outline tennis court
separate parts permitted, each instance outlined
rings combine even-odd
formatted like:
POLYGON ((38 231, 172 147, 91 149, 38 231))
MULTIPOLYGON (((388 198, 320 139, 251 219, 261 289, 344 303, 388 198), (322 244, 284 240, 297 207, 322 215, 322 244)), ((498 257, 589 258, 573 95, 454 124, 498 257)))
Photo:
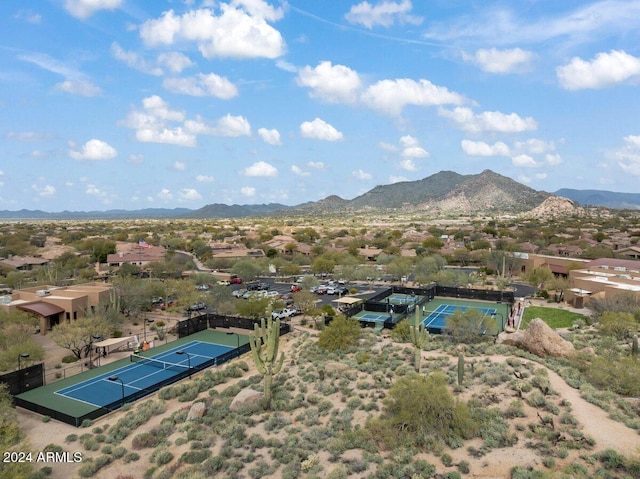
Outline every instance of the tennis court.
POLYGON ((139 396, 140 392, 151 388, 155 385, 166 381, 174 376, 187 374, 198 371, 204 364, 216 364, 216 358, 235 349, 229 346, 199 341, 193 341, 156 355, 130 355, 131 363, 119 368, 71 386, 55 391, 55 394, 96 406, 103 407, 118 401, 126 402, 127 398, 139 396))
POLYGON ((391 313, 379 313, 365 311, 352 316, 356 319, 361 321, 380 322, 384 322, 388 320, 392 317, 391 313))
POLYGON ((248 336, 220 329, 215 330, 205 330, 163 345, 158 346, 144 353, 144 356, 134 355, 116 361, 20 394, 15 397, 16 405, 78 427, 85 419, 94 419, 122 406, 123 402, 132 402, 149 395, 166 386, 211 366, 220 365, 248 350, 248 336))
POLYGON ((393 293, 387 297, 389 304, 395 304, 399 305, 406 304, 419 304, 425 297, 420 295, 410 294, 393 293))
POLYGON ((447 319, 453 315, 458 311, 466 312, 470 309, 478 311, 487 316, 495 315, 497 311, 496 308, 491 308, 473 307, 457 305, 442 304, 435 310, 429 313, 429 315, 421 322, 426 328, 437 329, 445 329, 447 319))

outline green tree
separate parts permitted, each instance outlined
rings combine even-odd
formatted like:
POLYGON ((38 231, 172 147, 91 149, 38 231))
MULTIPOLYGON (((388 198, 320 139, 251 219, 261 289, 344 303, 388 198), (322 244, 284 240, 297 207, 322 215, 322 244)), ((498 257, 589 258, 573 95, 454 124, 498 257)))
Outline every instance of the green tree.
POLYGON ((495 334, 497 330, 495 319, 482 313, 481 311, 472 308, 465 311, 457 310, 450 316, 446 320, 445 332, 456 342, 469 344, 480 342, 486 340, 488 336, 495 334))
POLYGON ((105 321, 98 321, 94 318, 86 316, 72 322, 64 322, 54 327, 49 335, 51 340, 60 347, 67 349, 72 352, 77 359, 81 359, 88 356, 92 344, 95 340, 95 337, 105 337, 110 335, 113 329, 111 325, 105 321))
POLYGON ((312 271, 316 274, 329 274, 333 273, 335 266, 335 261, 323 255, 318 257, 313 260, 311 267, 312 271))
POLYGON ((271 304, 271 299, 266 297, 261 297, 259 298, 251 298, 247 300, 241 299, 237 299, 235 302, 236 310, 239 315, 257 320, 266 316, 267 310, 271 304))
POLYGON ((34 340, 34 332, 39 324, 39 320, 34 316, 22 311, 16 311, 10 312, 0 309, 0 371, 11 370, 17 367, 17 359, 20 354, 24 353, 29 354, 28 361, 41 361, 44 357, 44 348, 34 340))
POLYGON ((248 258, 239 260, 234 264, 230 271, 230 273, 238 276, 244 280, 247 281, 253 280, 264 272, 264 267, 263 269, 262 264, 254 259, 248 258))
POLYGON ((356 345, 361 335, 361 325, 356 319, 348 318, 343 315, 337 315, 331 322, 331 323, 320 332, 318 340, 318 345, 323 349, 330 351, 344 351, 356 345))
POLYGON ((448 388, 446 377, 440 372, 426 377, 416 374, 411 374, 397 379, 389 390, 388 396, 384 401, 384 413, 381 418, 368 420, 366 426, 369 438, 388 449, 401 445, 425 449, 433 444, 433 438, 442 443, 452 444, 478 435, 479 428, 465 402, 454 399, 448 388))
POLYGON ((633 314, 628 312, 613 312, 607 311, 600 316, 597 326, 599 330, 605 334, 612 336, 619 340, 628 339, 632 337, 634 333, 638 331, 639 324, 633 314))
POLYGON ((525 274, 525 278, 528 283, 534 288, 534 295, 537 295, 538 289, 542 286, 547 282, 553 279, 553 274, 549 268, 545 267, 539 266, 530 271, 525 274))

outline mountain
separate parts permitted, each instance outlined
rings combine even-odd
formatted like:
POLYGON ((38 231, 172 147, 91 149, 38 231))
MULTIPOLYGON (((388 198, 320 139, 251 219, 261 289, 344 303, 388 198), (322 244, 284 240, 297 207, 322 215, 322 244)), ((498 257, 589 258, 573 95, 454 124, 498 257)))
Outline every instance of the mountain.
POLYGON ((138 210, 127 210, 117 209, 102 211, 79 211, 45 212, 41 210, 29 210, 23 209, 18 211, 0 210, 0 219, 12 219, 19 220, 23 219, 36 220, 58 220, 63 219, 72 220, 95 219, 128 219, 147 218, 151 219, 170 218, 177 218, 193 210, 185 208, 175 208, 171 209, 157 208, 149 208, 138 210))
POLYGON ((449 171, 443 171, 418 181, 409 181, 377 186, 371 190, 351 200, 344 200, 335 196, 329 197, 316 203, 306 204, 289 211, 304 214, 315 213, 319 214, 340 211, 387 210, 391 209, 416 210, 427 210, 435 212, 455 212, 460 213, 483 212, 524 212, 541 204, 550 194, 535 190, 490 170, 486 170, 479 174, 473 175, 463 175, 449 171))
POLYGON ((283 204, 271 203, 270 204, 252 205, 239 205, 213 204, 207 205, 197 210, 193 210, 181 216, 183 218, 195 219, 218 218, 235 218, 256 216, 267 215, 274 212, 292 208, 283 204))
POLYGON ((553 193, 556 195, 571 199, 571 200, 586 206, 600 206, 615 209, 640 209, 640 194, 632 193, 621 193, 602 190, 580 190, 563 188, 553 193))

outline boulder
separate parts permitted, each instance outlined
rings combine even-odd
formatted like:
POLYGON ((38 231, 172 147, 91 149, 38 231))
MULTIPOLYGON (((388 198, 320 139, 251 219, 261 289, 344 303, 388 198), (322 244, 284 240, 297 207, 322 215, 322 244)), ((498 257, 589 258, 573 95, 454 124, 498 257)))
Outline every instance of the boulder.
POLYGON ((513 333, 501 333, 496 341, 501 344, 512 345, 524 349, 540 357, 559 357, 566 358, 571 356, 575 353, 575 349, 572 343, 564 339, 541 319, 537 318, 532 320, 524 331, 517 331, 513 333))
POLYGON ((259 392, 249 388, 246 388, 239 392, 236 396, 232 401, 229 408, 232 411, 236 411, 248 408, 251 409, 251 408, 259 406, 264 396, 263 392, 259 392))
POLYGON ((197 418, 203 417, 205 413, 206 409, 205 403, 201 402, 196 402, 192 404, 191 408, 190 408, 187 416, 187 420, 191 420, 197 418))

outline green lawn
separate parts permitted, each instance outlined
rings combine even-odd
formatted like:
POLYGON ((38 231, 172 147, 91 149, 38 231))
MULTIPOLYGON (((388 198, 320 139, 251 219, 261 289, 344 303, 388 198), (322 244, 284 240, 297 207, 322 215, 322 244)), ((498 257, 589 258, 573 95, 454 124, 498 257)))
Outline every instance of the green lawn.
POLYGON ((532 319, 539 318, 543 320, 552 328, 566 328, 572 326, 574 321, 581 319, 586 321, 586 317, 584 315, 557 308, 551 308, 536 306, 529 306, 525 309, 522 323, 519 329, 524 329, 532 319))

